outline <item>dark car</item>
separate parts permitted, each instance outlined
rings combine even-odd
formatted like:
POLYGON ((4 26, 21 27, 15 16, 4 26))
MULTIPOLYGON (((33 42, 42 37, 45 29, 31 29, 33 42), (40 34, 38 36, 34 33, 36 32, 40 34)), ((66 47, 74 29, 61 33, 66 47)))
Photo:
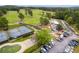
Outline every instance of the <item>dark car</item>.
POLYGON ((71 40, 68 45, 71 46, 77 46, 79 43, 79 42, 75 40, 71 40))
POLYGON ((68 37, 69 35, 69 33, 68 32, 64 32, 63 35, 64 37, 68 37))
POLYGON ((46 45, 45 45, 42 47, 46 49, 47 52, 49 49, 50 48, 46 45))

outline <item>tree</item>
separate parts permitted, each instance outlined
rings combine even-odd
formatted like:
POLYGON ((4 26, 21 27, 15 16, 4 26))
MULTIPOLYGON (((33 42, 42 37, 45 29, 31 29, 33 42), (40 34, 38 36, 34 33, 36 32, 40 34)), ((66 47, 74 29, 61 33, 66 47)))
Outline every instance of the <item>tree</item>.
POLYGON ((0 20, 0 29, 4 30, 8 30, 8 21, 5 17, 1 17, 0 20))
POLYGON ((17 13, 21 12, 20 11, 20 9, 16 9, 17 13))
POLYGON ((69 16, 67 15, 65 15, 64 20, 67 20, 69 16))
POLYGON ((40 21, 41 25, 48 25, 49 23, 49 19, 45 17, 40 17, 40 21))
POLYGON ((72 16, 68 17, 66 21, 71 25, 74 24, 74 21, 72 17, 70 17, 72 16))
POLYGON ((39 44, 42 45, 47 44, 51 39, 52 38, 48 31, 49 30, 44 29, 39 31, 36 33, 36 38, 39 44))
POLYGON ((2 17, 4 15, 2 11, 0 9, 0 17, 2 17))
POLYGON ((56 11, 55 16, 55 18, 60 19, 62 19, 63 20, 65 16, 64 15, 63 11, 56 11))
MULTIPOLYGON (((79 30, 79 20, 76 20, 76 21, 75 25, 78 30, 79 30)), ((78 19, 79 19, 79 18, 78 17, 78 19)))
POLYGON ((25 9, 25 15, 27 15, 27 11, 29 10, 25 9))
POLYGON ((1 10, 3 14, 7 14, 7 10, 5 9, 3 9, 1 10))
POLYGON ((23 23, 24 15, 21 13, 20 12, 18 16, 20 19, 20 23, 23 23))
POLYGON ((41 16, 44 16, 45 14, 44 10, 43 12, 42 10, 41 16))
POLYGON ((31 9, 28 9, 28 14, 31 16, 33 16, 33 13, 31 9))
POLYGON ((62 30, 63 28, 59 23, 56 28, 58 31, 62 30))
POLYGON ((52 17, 51 13, 47 12, 46 11, 46 16, 50 19, 52 17))

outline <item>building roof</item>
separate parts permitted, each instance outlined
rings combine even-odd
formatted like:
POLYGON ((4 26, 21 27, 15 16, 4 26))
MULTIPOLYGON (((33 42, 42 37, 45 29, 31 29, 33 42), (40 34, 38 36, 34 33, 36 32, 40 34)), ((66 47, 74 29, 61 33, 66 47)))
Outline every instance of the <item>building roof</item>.
POLYGON ((2 42, 9 39, 9 37, 6 32, 0 32, 0 42, 2 42))
POLYGON ((50 21, 50 23, 59 24, 59 22, 57 20, 53 19, 50 21))
POLYGON ((28 33, 32 31, 33 30, 31 30, 28 28, 24 26, 21 26, 21 27, 13 29, 8 31, 10 35, 10 37, 16 38, 20 36, 28 33))
POLYGON ((21 33, 17 30, 19 29, 13 29, 8 31, 11 38, 12 37, 16 38, 21 35, 21 33))
POLYGON ((31 30, 28 28, 24 26, 19 27, 18 29, 22 35, 26 33, 28 33, 32 31, 33 30, 31 30))
POLYGON ((10 30, 8 30, 8 35, 7 32, 2 31, 4 32, 0 32, 0 42, 2 42, 8 40, 10 37, 15 38, 19 37, 20 36, 28 33, 32 31, 32 30, 24 26, 20 26, 22 27, 15 28, 10 30))

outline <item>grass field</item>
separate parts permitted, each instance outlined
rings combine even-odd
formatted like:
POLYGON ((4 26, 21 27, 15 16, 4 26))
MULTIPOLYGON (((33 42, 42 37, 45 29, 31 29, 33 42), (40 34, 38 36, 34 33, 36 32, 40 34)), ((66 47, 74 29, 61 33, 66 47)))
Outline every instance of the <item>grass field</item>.
MULTIPOLYGON (((20 11, 20 12, 24 14, 25 18, 24 17, 24 22, 28 24, 39 24, 39 18, 42 11, 42 10, 33 9, 32 12, 33 10, 33 17, 32 17, 28 15, 26 17, 25 12, 22 8, 20 11)), ((14 24, 18 22, 19 21, 18 14, 16 11, 8 11, 7 15, 5 15, 5 16, 9 22, 9 24, 14 24)))
POLYGON ((38 53, 40 49, 41 45, 40 47, 38 44, 36 44, 31 47, 25 50, 24 53, 34 53, 32 52, 37 53, 38 53))
MULTIPOLYGON (((24 14, 25 18, 24 17, 24 22, 28 24, 38 25, 40 23, 39 19, 41 15, 42 11, 43 10, 36 9, 32 9, 33 13, 33 17, 29 16, 30 15, 25 15, 25 10, 24 9, 20 9, 20 13, 24 14)), ((9 22, 9 24, 14 24, 18 22, 19 21, 18 14, 16 11, 8 11, 7 15, 5 15, 5 16, 9 22)), ((53 12, 50 13, 53 14, 53 12)), ((47 12, 49 12, 48 10, 47 12)))
POLYGON ((17 38, 15 41, 12 42, 21 42, 25 40, 29 39, 33 36, 31 34, 30 36, 22 37, 17 38))
POLYGON ((17 45, 11 45, 13 46, 6 45, 8 46, 5 46, 1 48, 0 49, 0 53, 14 53, 20 50, 21 46, 17 45))
POLYGON ((74 53, 79 53, 79 46, 78 46, 74 48, 74 53))

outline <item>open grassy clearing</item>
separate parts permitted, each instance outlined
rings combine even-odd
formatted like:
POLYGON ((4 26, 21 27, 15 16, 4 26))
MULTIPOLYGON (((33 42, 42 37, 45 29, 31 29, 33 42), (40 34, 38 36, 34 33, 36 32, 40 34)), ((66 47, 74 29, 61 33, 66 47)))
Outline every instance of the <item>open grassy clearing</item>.
POLYGON ((1 48, 0 49, 0 53, 14 53, 20 50, 21 48, 21 46, 17 45, 11 45, 13 46, 7 45, 1 48))

